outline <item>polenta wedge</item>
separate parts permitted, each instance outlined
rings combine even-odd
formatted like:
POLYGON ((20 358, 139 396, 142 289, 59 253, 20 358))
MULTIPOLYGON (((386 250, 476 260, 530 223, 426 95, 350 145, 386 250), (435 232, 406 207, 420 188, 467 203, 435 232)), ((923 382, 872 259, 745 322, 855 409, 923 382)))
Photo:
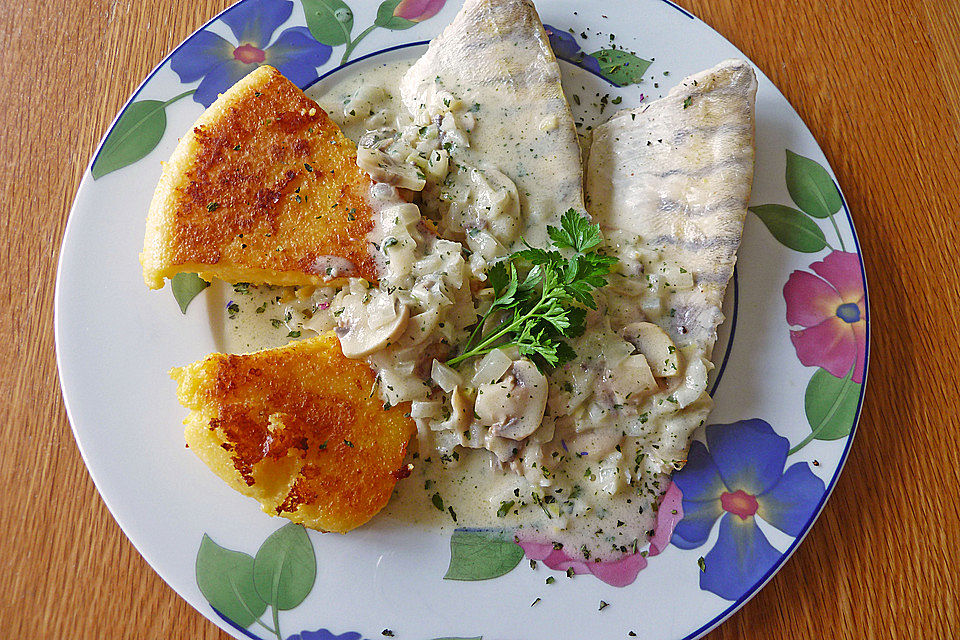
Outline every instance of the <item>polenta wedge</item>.
POLYGON ((416 428, 405 405, 385 410, 375 390, 375 375, 366 363, 345 358, 333 332, 282 347, 245 355, 212 354, 193 364, 171 370, 180 402, 191 411, 185 421, 185 438, 191 450, 232 488, 259 501, 264 511, 322 531, 346 532, 370 520, 387 502, 397 481, 407 473, 403 463, 407 445, 416 428))
POLYGON ((273 67, 261 66, 232 87, 206 111, 179 144, 164 169, 149 211, 141 262, 146 285, 161 289, 165 280, 181 272, 197 272, 203 279, 278 285, 316 285, 350 275, 376 281, 376 270, 366 237, 373 226, 373 213, 367 201, 371 180, 356 164, 356 147, 319 106, 273 67))

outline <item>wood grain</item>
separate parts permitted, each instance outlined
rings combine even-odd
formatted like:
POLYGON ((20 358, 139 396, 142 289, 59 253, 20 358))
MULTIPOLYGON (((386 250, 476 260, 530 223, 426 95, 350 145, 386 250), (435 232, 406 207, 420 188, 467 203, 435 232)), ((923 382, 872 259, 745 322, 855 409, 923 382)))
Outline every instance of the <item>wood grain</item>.
MULTIPOLYGON (((848 465, 826 509, 805 542, 770 584, 709 638, 950 638, 960 635, 960 580, 954 559, 960 548, 960 459, 958 455, 960 294, 956 273, 960 158, 960 3, 916 0, 807 0, 683 0, 683 4, 737 45, 769 75, 810 127, 836 171, 855 218, 867 264, 874 329, 873 350, 865 409, 848 465)), ((0 7, 0 116, 3 126, 0 136, 0 303, 0 437, 0 621, 3 637, 72 638, 228 638, 169 589, 126 540, 94 489, 72 437, 59 392, 52 330, 55 271, 60 240, 78 182, 100 137, 138 82, 182 39, 228 4, 228 0, 89 0, 82 2, 16 1, 0 7)))

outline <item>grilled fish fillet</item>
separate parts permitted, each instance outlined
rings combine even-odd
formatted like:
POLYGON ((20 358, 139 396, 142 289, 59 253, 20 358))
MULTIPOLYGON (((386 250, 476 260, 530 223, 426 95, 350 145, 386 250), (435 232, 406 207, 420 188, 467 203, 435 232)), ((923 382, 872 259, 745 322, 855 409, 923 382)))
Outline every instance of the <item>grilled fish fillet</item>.
MULTIPOLYGON (((472 114, 476 122, 469 134, 469 146, 455 145, 451 152, 452 163, 484 170, 497 169, 515 184, 524 239, 536 245, 546 242, 545 224, 554 222, 565 209, 583 210, 581 154, 573 118, 562 90, 560 69, 534 5, 528 0, 467 0, 453 21, 430 44, 427 52, 406 73, 400 84, 402 102, 419 123, 436 122, 452 109, 447 94, 472 114)), ((468 226, 477 221, 462 220, 468 226)))
POLYGON ((385 410, 374 392, 375 376, 366 363, 344 357, 335 334, 329 333, 318 337, 297 341, 283 347, 246 355, 213 354, 194 364, 171 370, 180 402, 191 411, 185 421, 187 446, 235 490, 260 502, 264 511, 322 531, 346 532, 370 520, 387 502, 395 485, 407 472, 403 464, 407 444, 416 429, 405 405, 385 410))
POLYGON ((150 288, 162 288, 165 279, 181 272, 198 272, 203 279, 278 285, 316 285, 350 275, 376 281, 376 270, 366 237, 373 226, 373 214, 367 200, 371 179, 356 166, 356 149, 319 106, 271 66, 261 66, 227 91, 206 111, 179 144, 164 169, 151 204, 141 261, 145 281, 150 288))
MULTIPOLYGON (((694 275, 694 289, 671 294, 663 306, 674 310, 659 322, 679 347, 691 345, 708 369, 722 315, 721 308, 726 288, 733 272, 752 186, 754 163, 754 108, 757 83, 754 71, 745 61, 728 60, 713 68, 686 78, 663 98, 639 108, 620 112, 595 130, 589 156, 586 186, 588 210, 610 238, 620 232, 639 239, 694 275)), ((684 460, 690 434, 666 432, 661 440, 659 454, 665 460, 684 460)), ((704 420, 713 405, 705 390, 700 400, 688 410, 700 412, 704 420)))

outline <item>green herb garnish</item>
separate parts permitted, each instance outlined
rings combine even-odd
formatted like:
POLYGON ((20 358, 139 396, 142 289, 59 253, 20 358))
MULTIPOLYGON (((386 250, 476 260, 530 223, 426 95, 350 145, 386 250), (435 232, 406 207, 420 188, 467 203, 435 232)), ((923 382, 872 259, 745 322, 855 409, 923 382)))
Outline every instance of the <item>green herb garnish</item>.
POLYGON ((576 355, 565 339, 578 337, 584 330, 587 309, 597 309, 593 291, 607 284, 606 277, 618 259, 596 252, 602 241, 599 225, 593 224, 587 216, 571 209, 562 215, 560 227, 547 227, 553 246, 549 251, 528 246, 492 266, 487 275, 495 296, 492 305, 480 319, 459 355, 447 361, 446 365, 455 366, 467 359, 485 354, 495 349, 516 345, 521 355, 531 357, 539 368, 558 366, 573 359, 576 355), (485 335, 480 334, 492 314, 503 314, 505 321, 485 335), (561 251, 574 254, 567 258, 561 251))

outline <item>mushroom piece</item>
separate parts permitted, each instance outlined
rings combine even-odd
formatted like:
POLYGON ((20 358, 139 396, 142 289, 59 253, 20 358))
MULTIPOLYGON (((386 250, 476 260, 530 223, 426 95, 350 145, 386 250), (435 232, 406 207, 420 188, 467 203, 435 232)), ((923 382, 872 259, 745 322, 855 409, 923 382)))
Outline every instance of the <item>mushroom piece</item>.
POLYGON ((335 331, 340 340, 341 348, 344 356, 354 359, 361 358, 385 347, 402 334, 410 318, 410 308, 395 298, 383 296, 375 296, 373 301, 365 304, 363 301, 367 296, 352 294, 343 298, 343 312, 339 318, 341 325, 335 331))
POLYGON ((648 322, 637 322, 626 325, 621 332, 622 337, 635 346, 639 353, 644 355, 654 374, 659 377, 671 377, 680 374, 680 366, 679 353, 671 338, 658 325, 648 322))
POLYGON ((422 191, 425 185, 425 178, 421 170, 415 165, 409 165, 398 161, 382 150, 363 146, 359 146, 357 150, 357 165, 363 170, 376 182, 386 183, 404 189, 408 189, 412 191, 422 191))
POLYGON ((461 431, 468 429, 472 421, 473 407, 471 400, 460 386, 456 386, 453 391, 451 399, 451 403, 453 408, 453 421, 461 431))
POLYGON ((636 354, 627 357, 614 369, 609 374, 609 383, 617 398, 620 403, 630 402, 637 403, 643 398, 655 392, 660 390, 646 357, 642 354, 636 354))
POLYGON ((545 377, 530 360, 524 358, 514 362, 504 375, 495 383, 479 385, 474 410, 481 423, 490 426, 492 434, 516 441, 522 440, 532 434, 541 424, 547 401, 548 384, 545 377))

